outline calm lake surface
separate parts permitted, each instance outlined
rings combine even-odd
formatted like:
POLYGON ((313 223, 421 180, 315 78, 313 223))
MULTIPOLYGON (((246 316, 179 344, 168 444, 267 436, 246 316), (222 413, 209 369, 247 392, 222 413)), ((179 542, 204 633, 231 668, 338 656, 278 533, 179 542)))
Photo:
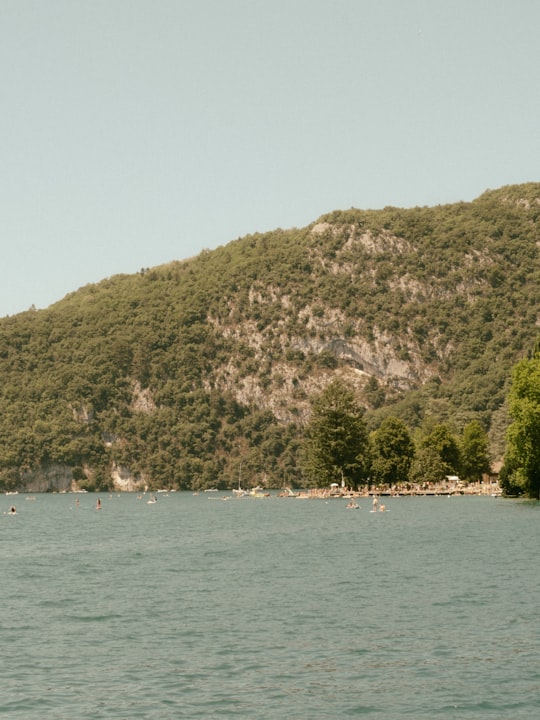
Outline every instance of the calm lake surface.
POLYGON ((424 719, 535 719, 540 717, 540 503, 488 497, 388 498, 386 513, 371 513, 370 501, 360 499, 360 510, 345 510, 346 501, 272 498, 219 500, 223 494, 172 493, 151 506, 134 494, 101 495, 103 510, 95 511, 97 495, 48 495, 0 497, 0 513, 16 503, 17 516, 0 514, 1 578, 0 716, 27 720, 172 718, 323 719, 357 716, 424 719))

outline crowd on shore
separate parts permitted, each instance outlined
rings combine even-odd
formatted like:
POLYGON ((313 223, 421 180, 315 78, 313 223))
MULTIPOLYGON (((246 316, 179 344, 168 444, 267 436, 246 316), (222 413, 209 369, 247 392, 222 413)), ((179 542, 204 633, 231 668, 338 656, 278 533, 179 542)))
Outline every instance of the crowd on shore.
POLYGON ((451 479, 435 483, 400 483, 390 486, 371 486, 355 490, 334 484, 329 487, 296 491, 286 488, 279 495, 283 497, 314 498, 314 499, 343 498, 379 497, 461 495, 492 496, 498 496, 502 494, 501 488, 497 482, 462 483, 459 479, 451 479))

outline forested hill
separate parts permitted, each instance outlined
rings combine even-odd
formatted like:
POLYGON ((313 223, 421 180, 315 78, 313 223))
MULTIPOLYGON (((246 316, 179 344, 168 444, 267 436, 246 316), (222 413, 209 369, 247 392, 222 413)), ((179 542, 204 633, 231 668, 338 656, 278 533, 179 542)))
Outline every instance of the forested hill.
POLYGON ((128 275, 115 276, 72 293, 46 310, 30 311, 0 320, 0 488, 67 488, 73 479, 86 487, 129 486, 135 480, 156 487, 198 488, 235 485, 240 471, 246 482, 271 485, 302 484, 298 453, 312 400, 337 374, 353 387, 366 410, 367 427, 374 430, 387 414, 402 418, 414 433, 441 421, 458 433, 474 418, 489 432, 493 459, 500 457, 506 420, 504 401, 512 365, 535 343, 540 319, 540 183, 489 190, 473 202, 422 208, 336 211, 323 216, 308 227, 247 236, 196 257, 128 275))

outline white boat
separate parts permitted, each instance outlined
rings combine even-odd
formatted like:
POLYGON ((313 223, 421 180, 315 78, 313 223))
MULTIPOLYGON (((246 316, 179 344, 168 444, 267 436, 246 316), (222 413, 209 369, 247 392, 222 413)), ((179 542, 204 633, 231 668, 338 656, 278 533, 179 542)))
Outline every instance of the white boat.
POLYGON ((252 497, 261 498, 270 496, 270 493, 263 490, 265 489, 260 486, 258 486, 250 490, 249 495, 252 497))
POLYGON ((238 487, 237 489, 233 488, 232 493, 238 497, 242 497, 248 495, 248 492, 241 487, 241 473, 242 465, 240 462, 239 476, 238 483, 238 487))
POLYGON ((242 497, 248 495, 248 492, 245 490, 241 488, 235 489, 234 487, 232 490, 232 493, 238 497, 242 497))

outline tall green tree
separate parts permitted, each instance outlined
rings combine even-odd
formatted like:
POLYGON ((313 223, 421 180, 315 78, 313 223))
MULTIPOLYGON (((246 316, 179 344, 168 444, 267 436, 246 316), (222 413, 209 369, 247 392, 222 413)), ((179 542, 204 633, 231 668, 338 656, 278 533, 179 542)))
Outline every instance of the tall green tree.
POLYGON ((540 353, 537 349, 533 356, 516 364, 512 373, 512 383, 508 398, 509 411, 512 421, 507 432, 507 442, 504 465, 501 474, 501 485, 507 494, 523 494, 536 499, 540 499, 540 353))
POLYGON ((421 441, 421 448, 431 448, 438 456, 445 474, 458 474, 460 467, 460 451, 457 439, 446 424, 442 423, 435 426, 427 436, 421 441))
POLYGON ((371 455, 372 459, 371 476, 375 483, 390 485, 408 480, 410 468, 415 454, 414 444, 406 424, 396 417, 390 416, 383 421, 378 429, 371 434, 371 455))
POLYGON ((410 474, 410 480, 414 483, 430 483, 434 484, 439 482, 444 479, 445 474, 447 474, 447 467, 443 462, 437 450, 429 446, 423 446, 418 449, 411 465, 410 474))
POLYGON ((480 481, 483 473, 489 472, 490 466, 488 451, 488 435, 479 421, 473 420, 464 428, 461 440, 461 474, 466 481, 471 482, 480 481))
POLYGON ((356 487, 366 480, 368 464, 368 438, 366 426, 363 417, 363 408, 359 405, 351 388, 338 378, 332 382, 313 402, 311 419, 306 429, 306 438, 303 445, 304 471, 310 482, 320 486, 344 482, 348 486, 356 487))

